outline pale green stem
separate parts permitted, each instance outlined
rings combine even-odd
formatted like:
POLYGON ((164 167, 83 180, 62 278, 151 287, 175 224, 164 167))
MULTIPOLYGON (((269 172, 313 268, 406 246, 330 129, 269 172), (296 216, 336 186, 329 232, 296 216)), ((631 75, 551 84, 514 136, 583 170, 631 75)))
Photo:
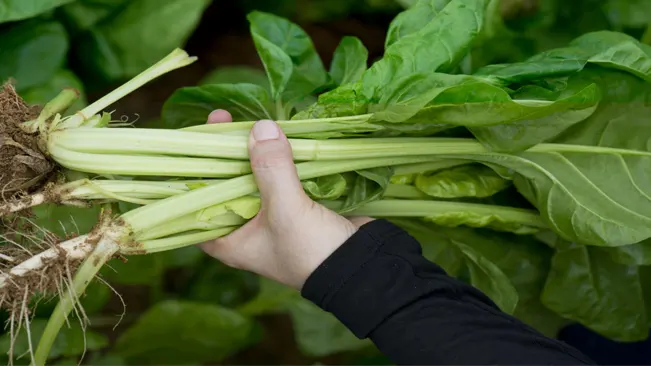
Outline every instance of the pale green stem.
MULTIPOLYGON (((246 175, 205 187, 197 189, 181 195, 171 197, 130 211, 121 216, 127 222, 136 234, 175 219, 211 206, 257 192, 257 186, 252 175, 246 175)), ((383 166, 390 166, 428 161, 432 157, 426 156, 416 156, 412 157, 365 159, 360 159, 347 161, 327 162, 310 162, 297 164, 298 175, 301 180, 314 178, 320 176, 383 166)))
POLYGON ((72 151, 61 147, 54 143, 50 143, 48 149, 53 159, 62 166, 69 169, 89 173, 140 176, 155 176, 225 178, 246 174, 251 171, 249 162, 212 159, 157 156, 148 156, 117 154, 94 154, 72 151))
POLYGON ((415 174, 425 172, 432 172, 440 170, 448 169, 454 167, 473 163, 471 161, 450 159, 436 159, 436 160, 429 162, 413 164, 408 164, 399 166, 394 169, 394 175, 404 175, 415 174))
POLYGON ((396 198, 403 199, 432 199, 432 198, 415 187, 410 185, 396 184, 390 184, 387 188, 383 196, 386 197, 396 198))
POLYGON ((233 227, 226 227, 208 231, 180 235, 168 238, 152 240, 147 240, 139 242, 138 248, 123 248, 120 253, 129 254, 131 249, 135 252, 130 254, 137 254, 143 251, 147 253, 153 253, 176 249, 205 242, 219 238, 228 234, 239 227, 235 226, 233 227))
MULTIPOLYGON (((445 201, 392 200, 381 200, 368 203, 353 211, 345 213, 349 216, 394 217, 425 217, 454 212, 467 212, 480 215, 493 216, 498 216, 506 221, 541 228, 547 228, 547 227, 536 211, 503 206, 469 203, 445 201)), ((342 202, 332 201, 324 201, 323 203, 327 208, 336 209, 341 206, 342 202)))
POLYGON ((108 235, 102 237, 91 255, 84 261, 75 275, 72 284, 72 288, 69 288, 61 298, 51 315, 44 331, 41 337, 35 354, 35 358, 34 362, 36 366, 45 365, 52 346, 60 330, 73 308, 78 305, 78 299, 104 264, 118 251, 119 248, 114 235, 108 235))
POLYGON ((138 242, 163 238, 168 236, 195 230, 214 230, 225 227, 230 227, 243 225, 246 221, 241 217, 234 213, 228 213, 214 217, 209 220, 205 221, 199 219, 197 213, 193 213, 176 219, 141 233, 135 238, 138 242))
POLYGON ((51 100, 44 106, 36 120, 24 122, 21 127, 25 130, 32 133, 39 131, 44 134, 47 134, 46 125, 47 121, 58 113, 62 113, 72 105, 79 97, 79 93, 77 90, 70 88, 65 88, 53 99, 51 100))
POLYGON ((196 61, 197 57, 190 57, 184 50, 176 49, 158 62, 133 78, 121 86, 83 109, 73 116, 66 120, 64 128, 69 127, 75 127, 80 125, 86 120, 101 112, 114 103, 149 82, 164 74, 174 70, 188 65, 196 61))

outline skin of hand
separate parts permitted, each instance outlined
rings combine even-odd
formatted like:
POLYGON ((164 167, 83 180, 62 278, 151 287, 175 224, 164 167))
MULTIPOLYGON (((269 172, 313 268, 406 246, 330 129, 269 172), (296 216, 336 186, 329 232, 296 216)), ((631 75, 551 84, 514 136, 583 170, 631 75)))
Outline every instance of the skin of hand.
MULTIPOLYGON (((257 216, 228 236, 199 245, 206 253, 232 267, 250 271, 300 290, 311 273, 364 224, 373 220, 367 217, 356 217, 349 220, 311 200, 304 191, 295 168, 291 147, 287 138, 275 122, 268 120, 261 120, 256 123, 251 131, 249 139, 249 153, 252 169, 261 197, 261 208, 257 216)), ((208 123, 225 123, 232 122, 231 114, 224 110, 215 110, 208 116, 208 123)))

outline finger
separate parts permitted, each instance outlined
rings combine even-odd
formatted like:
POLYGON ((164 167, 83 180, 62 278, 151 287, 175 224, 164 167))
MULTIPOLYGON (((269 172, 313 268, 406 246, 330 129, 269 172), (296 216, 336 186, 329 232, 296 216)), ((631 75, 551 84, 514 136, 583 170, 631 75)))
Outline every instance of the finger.
POLYGON ((232 122, 232 118, 231 114, 227 111, 222 109, 218 109, 213 111, 209 114, 207 122, 208 124, 221 123, 232 122))
POLYGON ((291 145, 276 123, 270 120, 261 120, 255 124, 250 135, 249 148, 252 169, 261 195, 263 207, 268 207, 273 202, 282 200, 284 205, 291 205, 307 198, 300 183, 294 163, 291 145))

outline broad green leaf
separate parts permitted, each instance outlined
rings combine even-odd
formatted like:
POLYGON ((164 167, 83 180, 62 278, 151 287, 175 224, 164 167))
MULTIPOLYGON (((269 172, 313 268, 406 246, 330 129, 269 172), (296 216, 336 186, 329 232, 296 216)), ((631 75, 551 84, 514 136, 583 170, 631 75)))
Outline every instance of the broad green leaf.
POLYGON ((436 17, 439 13, 451 0, 418 0, 416 3, 409 7, 409 9, 402 12, 395 17, 391 23, 388 30, 385 42, 385 47, 387 48, 402 38, 419 31, 425 27, 432 19, 436 17))
POLYGON ((617 247, 609 248, 604 248, 603 250, 610 255, 613 261, 620 264, 638 266, 651 265, 651 240, 646 240, 639 243, 617 247))
POLYGON ((400 39, 387 48, 383 58, 372 65, 370 69, 365 72, 363 78, 363 88, 365 96, 371 99, 375 99, 379 91, 391 81, 416 73, 429 73, 437 71, 444 72, 452 70, 466 54, 481 29, 487 0, 452 0, 420 30, 400 39))
POLYGON ((332 78, 337 84, 341 85, 358 82, 364 72, 367 68, 368 55, 368 51, 359 38, 349 36, 345 36, 341 41, 334 53, 330 68, 330 74, 332 78))
POLYGON ((128 257, 126 263, 120 259, 113 259, 108 262, 106 266, 102 268, 101 273, 110 283, 114 283, 126 285, 139 285, 157 287, 161 285, 162 278, 165 268, 165 255, 162 253, 156 253, 152 254, 134 255, 128 257))
POLYGON ((322 357, 341 352, 356 350, 372 346, 372 344, 369 339, 360 340, 349 330, 333 315, 324 311, 309 301, 304 299, 298 300, 288 308, 293 324, 296 340, 301 351, 305 354, 312 357, 322 357))
POLYGON ((298 98, 302 98, 329 82, 329 76, 310 38, 299 26, 280 17, 266 13, 254 11, 247 16, 258 52, 263 61, 272 85, 272 95, 274 100, 280 100, 281 93, 285 92, 283 99, 288 102, 298 98))
MULTIPOLYGON (((498 231, 509 232, 522 235, 535 233, 539 231, 539 227, 525 224, 512 220, 499 206, 495 206, 494 213, 474 212, 461 209, 457 211, 453 210, 429 215, 423 220, 447 227, 453 227, 466 226, 476 228, 487 228, 498 231)), ((531 220, 538 220, 537 216, 529 210, 521 210, 522 215, 531 216, 531 220)), ((514 210, 509 207, 509 211, 514 210)))
POLYGON ((336 200, 344 194, 346 190, 346 179, 340 174, 333 174, 335 175, 322 176, 314 179, 302 181, 302 185, 304 189, 313 200, 321 200, 325 199, 330 200, 336 200))
POLYGON ((241 315, 234 311, 218 306, 192 302, 168 300, 155 305, 142 315, 135 324, 121 334, 115 346, 115 353, 132 364, 148 365, 201 364, 222 360, 256 341, 258 337, 254 321, 241 315))
POLYGON ((238 270, 227 266, 221 263, 210 260, 207 264, 200 267, 200 268, 188 282, 189 285, 187 300, 219 305, 231 308, 244 304, 255 296, 258 289, 258 276, 250 272, 238 270))
POLYGON ((268 93, 262 86, 251 84, 212 84, 203 86, 180 88, 164 104, 162 112, 164 127, 171 128, 182 128, 197 125, 205 124, 210 113, 216 109, 224 109, 230 112, 234 121, 254 121, 262 119, 272 119, 272 104, 268 93))
POLYGON ((477 197, 481 198, 490 196, 506 188, 510 185, 509 181, 501 177, 491 169, 484 165, 466 165, 432 173, 428 172, 424 172, 417 175, 414 185, 423 192, 431 196, 441 198, 477 197))
POLYGON ((400 175, 393 175, 390 180, 390 184, 395 184, 408 185, 413 183, 416 177, 416 174, 402 174, 400 175))
POLYGON ((243 84, 241 83, 258 85, 263 87, 267 90, 269 90, 269 81, 263 70, 246 66, 228 66, 215 69, 200 81, 198 85, 227 84, 243 84))
POLYGON ((73 0, 4 0, 0 5, 0 23, 2 23, 21 20, 34 17, 42 13, 44 13, 64 4, 71 2, 73 0))
POLYGON ((371 169, 357 171, 353 174, 349 174, 350 180, 349 187, 346 198, 342 206, 338 210, 339 214, 352 211, 364 204, 381 198, 389 184, 393 172, 390 167, 379 167, 371 169))
POLYGON ((156 0, 133 0, 110 17, 105 18, 93 27, 81 42, 78 54, 86 66, 109 81, 133 77, 152 65, 176 48, 183 46, 199 22, 204 10, 211 1, 205 0, 170 0, 163 2, 156 0))
POLYGON ((492 299, 501 310, 509 314, 514 312, 518 302, 518 294, 507 276, 493 263, 484 257, 480 255, 471 247, 461 243, 455 243, 467 258, 466 262, 469 268, 470 276, 470 280, 473 286, 477 288, 492 299))
POLYGON ((359 91, 359 84, 346 84, 328 92, 319 95, 317 102, 293 116, 291 120, 297 120, 338 117, 350 116, 366 114, 368 106, 368 100, 359 91))
POLYGON ((651 12, 651 2, 643 0, 606 0, 603 6, 606 14, 611 23, 619 27, 636 28, 646 27, 649 22, 649 15, 651 12))
POLYGON ((89 208, 82 208, 70 206, 60 206, 53 204, 46 204, 34 207, 31 211, 35 214, 34 223, 39 227, 45 229, 60 237, 68 237, 77 234, 87 234, 96 225, 101 211, 101 207, 96 205, 89 208))
POLYGON ((561 245, 557 243, 550 270, 541 298, 544 305, 566 318, 576 321, 602 335, 618 341, 637 341, 646 339, 648 332, 648 325, 644 300, 637 267, 624 265, 613 262, 609 255, 598 248, 594 248, 568 243, 561 245))
POLYGON ((0 79, 5 83, 10 77, 16 80, 16 87, 19 92, 48 83, 58 70, 63 66, 69 46, 68 37, 63 26, 56 22, 46 22, 40 23, 33 21, 28 21, 12 27, 0 35, 0 43, 2 47, 0 51, 0 79))
POLYGON ((34 104, 44 105, 59 94, 64 88, 73 88, 80 92, 80 98, 67 110, 66 114, 72 114, 82 109, 88 104, 84 92, 84 87, 81 81, 73 72, 65 69, 61 69, 54 74, 47 83, 39 85, 21 92, 21 96, 27 103, 34 104))
MULTIPOLYGON (((108 337, 88 329, 84 332, 80 326, 78 319, 70 319, 70 326, 64 325, 59 332, 56 337, 48 355, 48 359, 51 360, 61 357, 74 357, 82 355, 86 352, 99 350, 109 345, 108 337)), ((22 328, 18 336, 14 345, 14 358, 21 356, 19 360, 29 360, 30 356, 29 351, 29 343, 25 329, 26 328, 22 328)), ((38 342, 48 321, 44 319, 33 319, 30 323, 31 342, 34 347, 38 342)), ((10 334, 6 333, 0 337, 0 348, 5 354, 8 350, 11 342, 10 334)))
POLYGON ((76 31, 83 31, 90 28, 104 19, 113 15, 122 10, 122 9, 130 0, 75 0, 64 6, 59 9, 61 13, 65 18, 67 23, 76 31))
POLYGON ((300 292, 295 289, 264 277, 259 277, 259 291, 255 298, 252 299, 238 308, 237 311, 247 316, 255 316, 264 314, 282 312, 287 310, 295 302, 304 300, 301 296, 300 292))

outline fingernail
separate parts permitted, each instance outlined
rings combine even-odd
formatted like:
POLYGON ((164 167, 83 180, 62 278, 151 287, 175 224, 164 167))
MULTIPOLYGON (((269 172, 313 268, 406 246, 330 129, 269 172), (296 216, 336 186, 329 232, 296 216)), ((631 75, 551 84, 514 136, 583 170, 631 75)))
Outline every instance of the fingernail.
POLYGON ((273 121, 269 120, 260 120, 254 125, 252 130, 254 139, 257 141, 263 141, 275 139, 279 138, 279 130, 277 126, 273 121))

